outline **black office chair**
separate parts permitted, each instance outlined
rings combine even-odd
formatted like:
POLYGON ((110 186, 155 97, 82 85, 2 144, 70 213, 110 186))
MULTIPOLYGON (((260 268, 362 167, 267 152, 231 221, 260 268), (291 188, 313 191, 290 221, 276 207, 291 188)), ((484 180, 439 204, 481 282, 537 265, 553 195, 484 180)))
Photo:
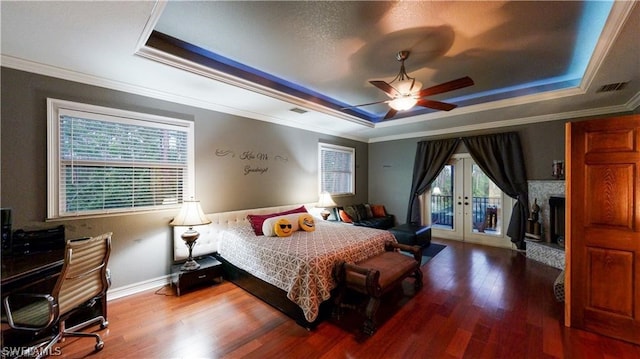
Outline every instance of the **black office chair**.
POLYGON ((96 339, 95 350, 100 351, 105 344, 97 333, 91 333, 70 331, 99 321, 102 330, 108 325, 105 310, 99 315, 67 331, 65 324, 66 320, 77 311, 94 306, 98 299, 102 298, 103 308, 105 308, 106 292, 110 284, 109 272, 107 268, 107 264, 110 253, 112 233, 106 233, 99 236, 90 238, 66 241, 65 250, 65 258, 61 273, 52 292, 48 294, 12 294, 4 299, 4 304, 7 322, 11 328, 36 334, 51 332, 51 335, 33 344, 31 349, 24 351, 30 356, 38 358, 50 354, 53 346, 63 338, 69 336, 92 337, 96 339))

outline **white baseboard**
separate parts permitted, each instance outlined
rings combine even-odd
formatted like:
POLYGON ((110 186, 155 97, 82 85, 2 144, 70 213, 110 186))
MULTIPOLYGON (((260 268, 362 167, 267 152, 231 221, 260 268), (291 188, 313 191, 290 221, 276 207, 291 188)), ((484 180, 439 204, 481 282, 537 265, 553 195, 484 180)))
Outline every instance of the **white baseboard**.
POLYGON ((107 293, 107 299, 108 301, 139 293, 147 290, 159 288, 171 283, 171 275, 166 275, 160 277, 116 288, 110 288, 107 293))

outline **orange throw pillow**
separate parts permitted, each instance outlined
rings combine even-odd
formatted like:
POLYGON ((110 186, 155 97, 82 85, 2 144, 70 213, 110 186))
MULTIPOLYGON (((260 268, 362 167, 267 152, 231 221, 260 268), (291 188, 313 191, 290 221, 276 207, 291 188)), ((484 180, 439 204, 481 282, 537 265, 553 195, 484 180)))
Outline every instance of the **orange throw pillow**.
POLYGON ((384 217, 386 216, 386 212, 384 206, 382 205, 371 205, 371 207, 373 214, 374 217, 384 217))
POLYGON ((339 210, 339 215, 342 221, 346 223, 352 223, 352 220, 350 216, 343 210, 339 210))

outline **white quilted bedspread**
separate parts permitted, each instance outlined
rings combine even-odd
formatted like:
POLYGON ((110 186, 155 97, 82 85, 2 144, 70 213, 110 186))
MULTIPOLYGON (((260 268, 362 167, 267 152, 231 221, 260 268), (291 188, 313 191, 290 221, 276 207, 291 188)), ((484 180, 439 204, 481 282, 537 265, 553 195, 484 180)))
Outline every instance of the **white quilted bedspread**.
POLYGON ((385 241, 396 241, 393 235, 386 231, 332 222, 316 221, 316 230, 312 232, 297 231, 290 237, 276 237, 256 236, 251 227, 247 222, 231 226, 220 235, 218 246, 218 253, 232 264, 277 287, 286 291, 288 298, 301 307, 306 318, 310 323, 317 318, 320 303, 330 298, 330 292, 336 285, 332 277, 332 271, 335 263, 339 260, 350 262, 357 262, 383 252, 385 241))

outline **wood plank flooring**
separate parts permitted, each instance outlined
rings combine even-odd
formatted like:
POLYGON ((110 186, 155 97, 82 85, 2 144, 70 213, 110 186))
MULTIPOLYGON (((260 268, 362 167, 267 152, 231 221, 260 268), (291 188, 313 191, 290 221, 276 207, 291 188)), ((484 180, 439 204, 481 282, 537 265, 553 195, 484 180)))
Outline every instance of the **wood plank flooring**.
POLYGON ((591 333, 563 327, 563 304, 554 301, 552 285, 560 271, 556 269, 526 258, 524 254, 510 250, 435 239, 447 247, 421 268, 424 274, 424 287, 414 295, 410 279, 406 280, 403 287, 385 297, 379 313, 379 330, 371 337, 364 337, 358 333, 361 317, 356 313, 348 311, 339 323, 328 319, 312 331, 307 331, 278 311, 229 282, 204 288, 176 297, 170 287, 109 301, 109 328, 100 331, 106 344, 101 352, 93 352, 94 340, 71 338, 60 344, 62 358, 362 358, 640 358, 640 347, 591 333))

